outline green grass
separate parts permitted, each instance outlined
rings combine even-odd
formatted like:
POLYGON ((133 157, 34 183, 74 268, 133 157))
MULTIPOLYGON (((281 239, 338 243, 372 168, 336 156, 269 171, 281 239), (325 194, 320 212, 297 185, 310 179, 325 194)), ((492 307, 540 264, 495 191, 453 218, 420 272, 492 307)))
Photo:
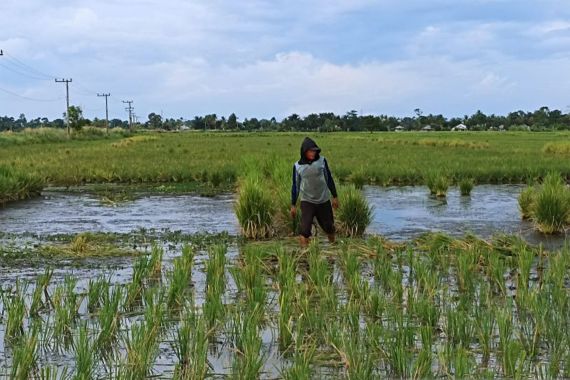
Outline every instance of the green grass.
MULTIPOLYGON (((10 165, 21 173, 40 172, 46 183, 65 186, 89 183, 148 183, 217 182, 221 179, 235 180, 235 174, 241 171, 241 157, 251 156, 260 164, 276 156, 291 164, 298 159, 299 145, 304 137, 304 133, 150 133, 143 140, 120 147, 113 147, 124 138, 120 135, 88 140, 77 139, 48 141, 31 144, 6 143, 0 151, 0 165, 10 165)), ((347 181, 353 172, 370 183, 401 185, 423 183, 424 174, 434 168, 445 167, 450 178, 472 177, 477 183, 523 183, 528 178, 540 177, 553 170, 569 176, 570 169, 558 155, 543 150, 544 146, 569 137, 568 133, 494 133, 490 132, 455 134, 435 132, 428 140, 423 133, 351 133, 311 134, 322 148, 336 177, 347 181)))

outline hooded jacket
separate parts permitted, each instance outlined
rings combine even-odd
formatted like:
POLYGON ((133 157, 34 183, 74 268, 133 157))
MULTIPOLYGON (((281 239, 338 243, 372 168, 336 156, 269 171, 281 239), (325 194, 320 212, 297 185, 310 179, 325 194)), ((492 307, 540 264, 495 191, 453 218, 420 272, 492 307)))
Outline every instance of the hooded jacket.
POLYGON ((336 198, 337 194, 335 183, 325 158, 320 156, 320 150, 315 141, 308 137, 306 137, 301 145, 299 161, 294 164, 293 171, 291 197, 292 205, 296 204, 299 197, 303 201, 319 204, 324 203, 330 200, 331 195, 336 198), (315 159, 311 161, 307 159, 305 153, 312 148, 316 151, 315 159))

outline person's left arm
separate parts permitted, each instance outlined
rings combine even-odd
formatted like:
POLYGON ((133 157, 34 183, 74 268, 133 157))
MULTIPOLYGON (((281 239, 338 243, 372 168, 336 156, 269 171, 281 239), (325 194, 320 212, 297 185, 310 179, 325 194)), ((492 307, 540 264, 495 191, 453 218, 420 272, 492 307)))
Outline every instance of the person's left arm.
POLYGON ((331 172, 326 159, 324 159, 324 163, 325 175, 326 182, 329 189, 333 198, 333 207, 336 208, 338 207, 338 200, 337 198, 338 196, 335 183, 331 172))

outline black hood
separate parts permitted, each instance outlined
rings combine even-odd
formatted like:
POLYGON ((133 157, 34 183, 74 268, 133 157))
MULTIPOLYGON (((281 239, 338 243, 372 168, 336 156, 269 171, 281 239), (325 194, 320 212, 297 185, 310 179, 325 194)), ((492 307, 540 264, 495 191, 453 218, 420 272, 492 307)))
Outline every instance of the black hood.
POLYGON ((299 161, 297 162, 301 165, 307 164, 311 164, 312 161, 310 161, 306 158, 305 154, 308 150, 315 149, 316 149, 316 154, 314 162, 320 158, 320 153, 321 149, 319 148, 315 142, 315 141, 308 137, 306 137, 303 141, 302 146, 301 144, 300 154, 301 156, 299 161))

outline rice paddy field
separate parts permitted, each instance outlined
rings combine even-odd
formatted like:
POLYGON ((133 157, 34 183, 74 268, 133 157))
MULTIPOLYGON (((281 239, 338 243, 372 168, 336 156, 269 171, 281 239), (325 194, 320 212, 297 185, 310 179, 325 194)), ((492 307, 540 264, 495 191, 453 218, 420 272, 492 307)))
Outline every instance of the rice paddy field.
POLYGON ((301 249, 295 236, 298 219, 289 218, 290 172, 304 134, 235 134, 176 133, 98 136, 67 141, 52 137, 0 136, 0 279, 0 378, 17 379, 207 379, 359 379, 410 378, 554 379, 570 377, 570 247, 565 240, 570 218, 570 192, 565 181, 570 174, 567 134, 541 133, 449 133, 315 134, 339 184, 340 207, 336 212, 338 241, 330 245, 319 231, 307 249, 301 249))

